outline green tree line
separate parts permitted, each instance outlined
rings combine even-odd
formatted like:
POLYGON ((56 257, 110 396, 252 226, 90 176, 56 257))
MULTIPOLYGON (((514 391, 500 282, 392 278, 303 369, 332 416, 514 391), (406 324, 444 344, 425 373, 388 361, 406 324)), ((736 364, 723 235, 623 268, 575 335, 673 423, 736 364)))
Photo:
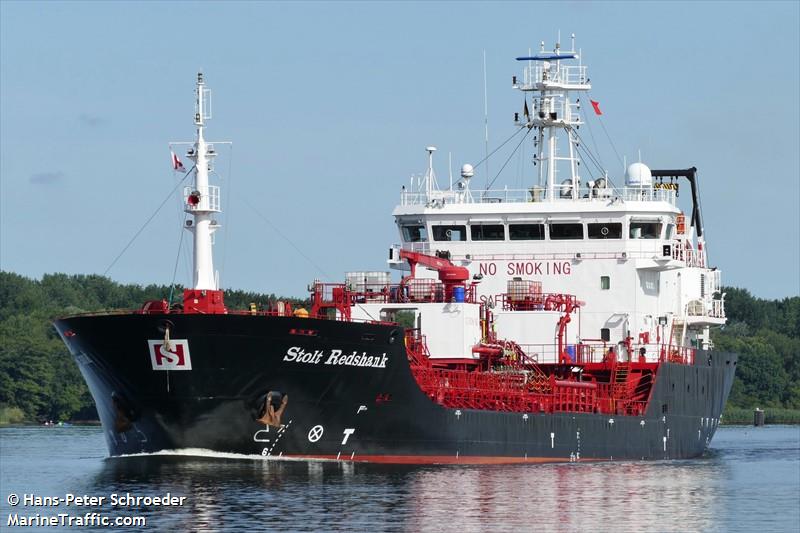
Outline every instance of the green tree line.
POLYGON ((746 289, 726 288, 725 308, 728 321, 724 328, 713 330, 712 337, 716 350, 736 352, 739 356, 735 379, 728 404, 731 408, 752 409, 756 407, 800 410, 800 297, 785 298, 780 300, 769 300, 753 297, 746 289))
MULTIPOLYGON (((55 274, 44 275, 41 280, 30 279, 11 272, 0 271, 0 422, 90 420, 98 418, 92 399, 79 371, 52 324, 53 319, 67 315, 108 310, 139 308, 145 301, 164 299, 181 302, 183 287, 160 285, 122 285, 100 275, 77 275, 55 274)), ((278 300, 306 303, 296 299, 236 290, 226 290, 225 303, 230 309, 247 309, 252 301, 262 307, 278 300)))
MULTIPOLYGON (((163 285, 122 285, 100 275, 49 274, 37 280, 0 270, 0 421, 86 420, 97 418, 94 405, 78 369, 52 326, 52 320, 57 317, 85 312, 139 308, 146 300, 169 299, 180 301, 183 288, 163 285)), ((725 288, 728 325, 712 332, 716 350, 733 351, 739 354, 737 373, 729 401, 731 409, 750 410, 755 407, 800 410, 800 297, 771 300, 755 298, 745 289, 725 288)), ((226 306, 233 309, 247 309, 251 301, 264 306, 279 299, 302 303, 295 299, 235 290, 225 291, 226 306)))

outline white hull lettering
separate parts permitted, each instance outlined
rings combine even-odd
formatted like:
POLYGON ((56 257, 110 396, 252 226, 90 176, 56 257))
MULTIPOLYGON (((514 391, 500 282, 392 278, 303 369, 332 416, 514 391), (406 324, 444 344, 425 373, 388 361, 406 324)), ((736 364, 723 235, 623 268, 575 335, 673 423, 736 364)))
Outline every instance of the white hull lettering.
POLYGON ((386 364, 388 360, 388 356, 384 353, 380 355, 369 355, 365 352, 360 352, 354 351, 348 354, 344 354, 342 350, 333 349, 327 354, 321 350, 310 351, 306 351, 300 347, 295 346, 288 349, 282 361, 291 362, 317 365, 322 364, 332 366, 346 366, 380 368, 386 368, 386 364))
POLYGON ((299 347, 291 347, 287 352, 283 359, 284 361, 293 362, 315 364, 319 364, 324 354, 319 350, 312 352, 307 352, 299 347))

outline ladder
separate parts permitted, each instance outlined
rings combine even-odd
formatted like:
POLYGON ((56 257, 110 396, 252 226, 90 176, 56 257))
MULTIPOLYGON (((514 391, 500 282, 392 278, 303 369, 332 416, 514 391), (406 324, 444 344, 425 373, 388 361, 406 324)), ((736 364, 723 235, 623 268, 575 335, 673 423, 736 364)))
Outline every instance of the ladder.
POLYGON ((621 362, 616 365, 613 373, 612 386, 612 394, 615 399, 623 399, 627 397, 627 383, 630 369, 628 362, 621 362))

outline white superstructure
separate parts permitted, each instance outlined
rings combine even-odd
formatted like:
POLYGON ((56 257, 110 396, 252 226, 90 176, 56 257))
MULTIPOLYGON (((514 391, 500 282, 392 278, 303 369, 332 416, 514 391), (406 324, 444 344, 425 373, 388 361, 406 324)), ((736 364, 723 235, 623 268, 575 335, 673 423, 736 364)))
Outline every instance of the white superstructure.
MULTIPOLYGON (((585 65, 568 63, 581 60, 573 47, 566 53, 557 44, 553 52, 545 52, 517 59, 528 63, 521 80, 514 77, 514 87, 525 94, 524 112, 515 121, 533 145, 537 177, 526 189, 476 190, 469 184, 474 172, 472 165, 463 165, 462 179, 445 190, 438 187, 433 172, 433 148, 428 146, 429 163, 426 175, 401 192, 400 203, 393 212, 405 250, 449 257, 453 264, 466 267, 477 283, 477 299, 493 310, 497 337, 514 339, 522 345, 553 345, 558 314, 504 310, 501 301, 515 280, 540 282, 543 292, 573 294, 583 303, 569 328, 567 344, 598 342, 635 344, 637 351, 645 347, 649 357, 657 357, 659 344, 710 349, 709 327, 726 322, 719 270, 709 267, 696 194, 695 170, 653 171, 640 162, 628 166, 623 185, 614 186, 607 172, 599 168, 591 176, 578 153, 585 150, 577 131, 582 123, 580 94, 591 89, 585 65), (690 178, 694 208, 690 217, 683 214, 677 202, 678 176, 690 178)), ((422 331, 430 336, 446 320, 438 303, 412 305, 422 331)), ((386 305, 368 304, 354 315, 365 318, 386 312, 386 305)), ((394 253, 389 265, 402 270, 409 266, 394 253)), ((437 278, 437 272, 417 268, 416 278, 437 278)), ((539 358, 552 350, 543 346, 536 350, 539 358)), ((450 351, 456 351, 461 342, 454 339, 450 351)), ((466 306, 472 304, 452 303, 446 306, 466 306)))

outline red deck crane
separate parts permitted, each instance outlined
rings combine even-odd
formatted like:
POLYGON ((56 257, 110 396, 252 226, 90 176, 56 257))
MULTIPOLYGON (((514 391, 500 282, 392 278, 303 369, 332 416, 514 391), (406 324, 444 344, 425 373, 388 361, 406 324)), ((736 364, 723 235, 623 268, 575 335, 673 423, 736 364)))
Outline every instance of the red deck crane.
POLYGON ((408 281, 415 278, 417 264, 431 269, 437 271, 439 279, 444 284, 444 297, 448 301, 453 297, 454 287, 464 287, 470 276, 469 269, 455 265, 448 259, 400 249, 399 252, 400 259, 405 259, 409 263, 411 271, 409 275, 403 277, 400 283, 401 289, 405 287, 408 281))

